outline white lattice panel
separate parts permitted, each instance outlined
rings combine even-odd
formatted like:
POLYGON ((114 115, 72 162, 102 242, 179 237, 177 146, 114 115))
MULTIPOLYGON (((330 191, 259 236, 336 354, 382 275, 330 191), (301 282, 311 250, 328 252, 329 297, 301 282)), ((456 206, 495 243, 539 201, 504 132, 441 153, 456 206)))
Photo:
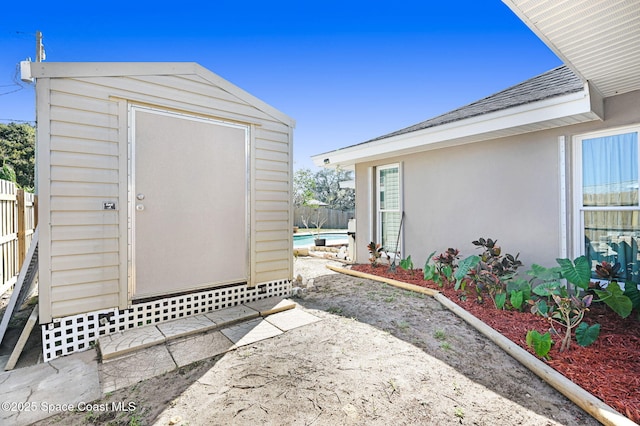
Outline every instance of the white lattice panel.
POLYGON ((291 292, 291 282, 286 279, 262 284, 253 288, 243 285, 221 288, 151 301, 132 305, 124 310, 112 309, 92 312, 54 319, 51 323, 42 325, 43 358, 45 362, 66 355, 91 348, 98 337, 138 327, 160 323, 226 308, 270 297, 288 297, 291 292), (266 292, 260 288, 266 285, 266 292))

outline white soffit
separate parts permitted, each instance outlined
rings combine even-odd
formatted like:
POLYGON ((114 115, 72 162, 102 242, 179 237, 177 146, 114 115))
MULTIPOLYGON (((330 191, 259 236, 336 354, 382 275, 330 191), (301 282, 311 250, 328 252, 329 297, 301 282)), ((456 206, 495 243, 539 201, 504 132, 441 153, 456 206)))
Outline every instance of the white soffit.
POLYGON ((603 96, 607 97, 640 89, 640 0, 502 0, 507 5, 552 50, 585 81, 589 81, 603 96))

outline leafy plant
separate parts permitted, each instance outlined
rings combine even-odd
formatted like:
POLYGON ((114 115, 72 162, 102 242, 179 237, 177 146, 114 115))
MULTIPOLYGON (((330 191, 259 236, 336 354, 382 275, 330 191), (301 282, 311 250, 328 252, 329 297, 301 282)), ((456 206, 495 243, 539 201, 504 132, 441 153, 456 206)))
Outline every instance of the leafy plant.
POLYGON ((631 300, 633 309, 640 309, 640 291, 636 283, 632 282, 625 282, 625 289, 624 294, 631 300))
POLYGON ((459 263, 458 268, 454 273, 454 277, 456 280, 455 287, 454 285, 455 290, 459 290, 461 288, 465 290, 464 278, 478 265, 481 260, 480 256, 475 255, 471 255, 464 259, 459 263))
POLYGON ((3 163, 1 168, 0 166, 0 179, 5 180, 16 183, 17 179, 16 174, 12 166, 6 163, 3 163))
POLYGON ((533 348, 536 354, 540 357, 546 359, 550 358, 548 354, 550 350, 553 343, 549 332, 542 334, 535 330, 529 330, 526 336, 526 343, 529 347, 533 348))
POLYGON ((621 265, 617 262, 614 264, 604 261, 600 264, 596 265, 595 271, 598 276, 603 279, 610 281, 616 280, 618 277, 620 271, 621 265))
POLYGON ((437 268, 435 264, 430 262, 434 259, 432 259, 436 251, 434 251, 428 255, 424 266, 423 271, 424 280, 432 280, 437 283, 436 279, 437 273, 437 268))
POLYGON ((531 277, 529 282, 533 296, 526 302, 531 305, 531 313, 536 314, 545 315, 549 309, 549 305, 553 303, 552 295, 558 295, 564 297, 569 297, 566 288, 561 281, 561 271, 559 266, 548 268, 535 264, 533 264, 527 274, 531 277), (535 299, 534 295, 539 297, 535 299))
POLYGON ((502 310, 504 307, 506 302, 506 298, 507 294, 505 293, 497 293, 491 296, 497 309, 502 310))
POLYGON ((470 275, 475 284, 480 299, 482 291, 486 291, 493 300, 497 308, 501 309, 504 307, 506 299, 506 282, 515 276, 519 267, 522 266, 522 262, 518 259, 519 255, 514 256, 508 253, 503 255, 500 247, 496 244, 497 240, 480 238, 472 242, 476 247, 485 249, 484 250, 477 265, 470 275))
POLYGON ((503 255, 500 247, 496 245, 497 240, 480 238, 477 240, 472 242, 475 246, 484 248, 481 258, 482 262, 486 264, 488 270, 494 275, 503 281, 515 275, 518 268, 522 266, 522 262, 518 260, 519 254, 515 256, 507 253, 503 255))
MULTIPOLYGON (((570 349, 571 338, 573 329, 579 326, 593 299, 593 295, 587 295, 580 299, 573 295, 569 297, 562 297, 554 294, 552 296, 556 306, 549 307, 549 311, 545 316, 550 320, 552 328, 557 332, 554 326, 554 323, 565 327, 565 333, 561 343, 560 352, 570 349)), ((595 337, 597 338, 597 333, 595 337)))
POLYGON ((561 352, 569 349, 573 330, 576 329, 576 339, 580 345, 586 346, 594 342, 598 336, 601 327, 597 324, 590 326, 582 322, 593 300, 593 294, 588 294, 580 298, 574 294, 570 294, 566 287, 560 280, 562 276, 570 283, 579 288, 586 290, 590 284, 591 271, 586 257, 582 256, 572 261, 568 259, 556 259, 560 267, 547 268, 534 264, 527 274, 531 276, 532 292, 541 298, 529 301, 532 313, 541 315, 549 320, 553 330, 558 334, 555 325, 563 326, 565 330, 560 349, 561 352))
POLYGON ((582 321, 576 328, 575 334, 577 343, 584 347, 588 346, 596 341, 600 332, 600 324, 595 324, 591 326, 582 321))
POLYGON ((640 293, 635 283, 629 282, 625 283, 623 290, 618 283, 617 280, 621 266, 619 262, 614 264, 604 261, 600 264, 596 265, 595 271, 599 278, 609 281, 606 287, 598 283, 599 288, 594 288, 593 291, 599 298, 598 302, 603 302, 619 315, 623 318, 629 317, 634 307, 640 306, 640 293))
POLYGON ((616 281, 612 281, 604 288, 593 290, 599 298, 598 302, 603 302, 619 315, 623 318, 629 317, 633 308, 633 304, 630 298, 626 296, 616 281))
POLYGON ((453 279, 454 272, 457 267, 456 263, 459 258, 459 250, 451 248, 448 248, 446 251, 434 257, 435 251, 431 253, 428 257, 423 270, 425 280, 432 280, 441 287, 446 283, 449 283, 453 279))
POLYGON ((446 279, 447 282, 451 280, 455 269, 456 269, 457 265, 456 263, 459 258, 459 249, 449 248, 446 251, 434 258, 435 265, 438 273, 442 279, 446 279))
POLYGON ((561 275, 570 283, 584 290, 588 289, 591 278, 591 268, 587 258, 584 256, 580 256, 572 262, 570 259, 562 258, 555 259, 560 264, 561 271, 561 275))
POLYGON ((514 309, 521 311, 527 301, 531 299, 532 294, 531 283, 524 279, 521 278, 517 279, 513 279, 508 281, 506 287, 506 291, 509 296, 509 302, 514 309))
POLYGON ((376 244, 376 243, 372 241, 367 247, 370 254, 369 260, 372 266, 375 267, 377 266, 377 262, 381 257, 384 250, 381 246, 380 244, 376 244))
POLYGON ((403 259, 401 259, 400 263, 400 267, 405 270, 410 271, 413 276, 414 269, 414 265, 412 261, 410 254, 407 258, 403 259))

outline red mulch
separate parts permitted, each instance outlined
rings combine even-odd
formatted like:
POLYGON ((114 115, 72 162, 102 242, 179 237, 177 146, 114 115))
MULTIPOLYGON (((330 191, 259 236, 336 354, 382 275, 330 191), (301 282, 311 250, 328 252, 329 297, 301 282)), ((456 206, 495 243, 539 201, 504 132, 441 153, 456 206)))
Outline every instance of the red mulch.
MULTIPOLYGON (((636 423, 640 423, 640 322, 633 318, 635 313, 624 320, 602 303, 594 303, 584 319, 589 325, 599 323, 602 327, 597 341, 588 347, 581 347, 572 339, 571 348, 563 353, 559 352, 561 337, 551 335, 555 343, 549 353, 551 359, 545 362, 566 377, 636 423)), ((486 297, 483 303, 478 303, 475 290, 467 288, 468 297, 464 301, 463 292, 454 290, 452 284, 441 287, 431 281, 427 282, 422 279, 423 272, 419 269, 410 272, 397 268, 395 273, 390 272, 388 266, 380 265, 374 268, 370 265, 353 265, 353 270, 386 277, 405 282, 439 290, 448 298, 535 356, 535 352, 526 345, 525 339, 527 331, 534 329, 542 333, 549 331, 549 324, 546 320, 527 311, 523 312, 496 309, 491 299, 486 297)))

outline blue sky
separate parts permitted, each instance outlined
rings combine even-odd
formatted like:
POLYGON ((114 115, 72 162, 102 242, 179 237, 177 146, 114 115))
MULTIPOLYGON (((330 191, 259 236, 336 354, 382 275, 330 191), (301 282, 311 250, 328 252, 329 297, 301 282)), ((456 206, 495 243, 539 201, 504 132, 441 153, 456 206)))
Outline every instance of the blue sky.
POLYGON ((244 2, 234 1, 150 2, 37 1, 26 3, 9 3, 0 16, 0 122, 35 119, 33 86, 14 84, 18 62, 28 57, 35 58, 35 31, 42 31, 48 61, 192 61, 200 64, 294 118, 297 123, 294 135, 294 168, 313 167, 309 156, 364 141, 419 122, 489 95, 560 65, 561 61, 499 0, 419 1, 278 1, 244 2))

